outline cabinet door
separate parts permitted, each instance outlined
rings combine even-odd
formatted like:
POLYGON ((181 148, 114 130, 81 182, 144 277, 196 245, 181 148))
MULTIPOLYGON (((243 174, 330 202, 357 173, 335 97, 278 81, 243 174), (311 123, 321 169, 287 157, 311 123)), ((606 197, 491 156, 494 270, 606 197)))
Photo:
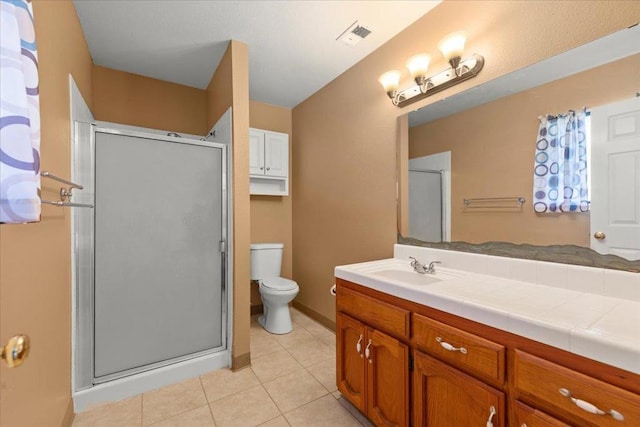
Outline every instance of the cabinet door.
POLYGON ((368 328, 366 336, 370 351, 367 359, 367 417, 377 425, 394 426, 409 426, 409 350, 408 346, 393 338, 377 330, 368 328))
POLYGON ((265 160, 264 164, 265 168, 265 175, 272 176, 284 177, 288 176, 288 155, 289 151, 288 142, 288 135, 279 133, 265 132, 265 139, 264 146, 265 160))
POLYGON ((366 411, 365 390, 365 368, 366 370, 364 355, 366 330, 364 325, 352 318, 341 313, 336 314, 337 348, 337 386, 342 395, 362 412, 366 411))
POLYGON ((492 418, 493 427, 505 426, 505 399, 503 393, 467 375, 448 365, 438 361, 416 350, 413 378, 413 400, 414 426, 447 427, 486 426, 491 413, 491 407, 495 408, 496 413, 492 418))
POLYGON ((265 161, 264 157, 265 137, 265 132, 252 129, 249 130, 249 143, 250 165, 250 175, 265 175, 264 167, 265 161))

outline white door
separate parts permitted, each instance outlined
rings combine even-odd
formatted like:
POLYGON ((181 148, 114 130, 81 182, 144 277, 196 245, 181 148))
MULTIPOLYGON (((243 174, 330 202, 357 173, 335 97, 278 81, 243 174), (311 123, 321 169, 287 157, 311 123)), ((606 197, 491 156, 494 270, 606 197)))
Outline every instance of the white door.
POLYGON ((264 132, 251 129, 249 131, 249 143, 250 165, 250 174, 255 175, 264 175, 264 132))
POLYGON ((265 142, 264 146, 265 150, 265 174, 269 176, 287 177, 288 173, 288 134, 265 132, 265 142))
POLYGON ((602 254, 613 254, 632 260, 640 260, 640 97, 630 99, 594 108, 591 113, 592 151, 591 248, 602 254))

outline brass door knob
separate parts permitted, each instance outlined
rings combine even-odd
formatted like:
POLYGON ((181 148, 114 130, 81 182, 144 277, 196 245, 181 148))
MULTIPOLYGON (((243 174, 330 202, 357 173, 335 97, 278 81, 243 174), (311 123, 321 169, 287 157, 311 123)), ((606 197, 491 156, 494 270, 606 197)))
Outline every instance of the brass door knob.
POLYGON ((598 240, 602 240, 605 239, 606 235, 604 232, 599 231, 594 233, 593 237, 598 240))
POLYGON ((1 348, 1 357, 9 368, 17 367, 21 365, 28 356, 30 349, 30 338, 26 335, 17 335, 11 338, 10 338, 6 346, 1 348))

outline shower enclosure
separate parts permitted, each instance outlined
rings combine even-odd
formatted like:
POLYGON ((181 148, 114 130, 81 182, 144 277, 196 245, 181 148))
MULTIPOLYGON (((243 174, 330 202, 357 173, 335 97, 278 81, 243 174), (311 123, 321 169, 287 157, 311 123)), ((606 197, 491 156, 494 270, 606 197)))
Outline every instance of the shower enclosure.
POLYGON ((409 159, 408 166, 408 236, 414 238, 430 242, 446 242, 451 240, 451 152, 447 151, 430 155, 409 159))
POLYGON ((419 169, 409 169, 409 182, 408 186, 409 196, 409 236, 425 241, 432 242, 442 242, 444 238, 443 205, 443 172, 439 170, 419 169))
POLYGON ((73 200, 93 204, 93 209, 77 209, 73 212, 74 238, 74 273, 76 308, 74 387, 76 391, 125 380, 147 371, 224 352, 227 361, 227 316, 228 312, 226 243, 227 239, 227 146, 223 144, 116 129, 75 122, 74 177, 86 187, 73 200))

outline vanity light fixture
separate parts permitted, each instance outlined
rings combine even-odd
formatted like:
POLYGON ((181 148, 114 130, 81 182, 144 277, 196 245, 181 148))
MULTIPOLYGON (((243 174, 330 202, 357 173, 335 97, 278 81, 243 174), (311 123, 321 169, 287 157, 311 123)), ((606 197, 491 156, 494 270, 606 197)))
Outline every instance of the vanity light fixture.
POLYGON ((414 85, 405 89, 399 90, 400 72, 395 70, 384 73, 379 80, 393 104, 399 107, 403 107, 438 92, 453 86, 477 75, 484 65, 484 59, 481 55, 475 54, 466 59, 462 59, 466 37, 462 31, 451 34, 441 41, 438 46, 444 57, 451 64, 449 68, 428 78, 427 73, 431 56, 425 54, 420 54, 410 57, 406 65, 415 83, 414 85))

